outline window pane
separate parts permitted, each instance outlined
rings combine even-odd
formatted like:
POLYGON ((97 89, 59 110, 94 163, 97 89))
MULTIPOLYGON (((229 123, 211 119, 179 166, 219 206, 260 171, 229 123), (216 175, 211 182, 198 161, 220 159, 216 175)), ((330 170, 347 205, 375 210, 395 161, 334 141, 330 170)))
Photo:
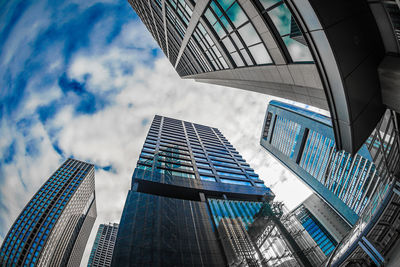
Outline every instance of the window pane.
POLYGON ((259 37, 252 24, 251 23, 247 23, 245 26, 241 27, 238 31, 245 43, 249 46, 260 42, 261 41, 259 37))
POLYGON ((213 177, 208 176, 200 175, 201 180, 212 181, 212 182, 216 182, 216 179, 213 177))
POLYGON ((211 9, 207 9, 207 10, 204 15, 205 15, 205 16, 211 25, 212 25, 216 22, 216 18, 215 17, 210 10, 211 9))
POLYGON ((218 170, 223 170, 232 171, 236 171, 240 172, 242 170, 235 168, 227 167, 215 165, 215 168, 218 170))
POLYGON ((246 176, 242 174, 229 173, 227 172, 218 171, 216 172, 220 175, 231 177, 240 178, 246 178, 246 176))
POLYGON ((222 56, 220 52, 215 45, 212 47, 212 48, 215 54, 218 58, 222 56))
POLYGON ((199 28, 201 33, 204 35, 208 34, 207 33, 207 32, 204 27, 202 23, 200 23, 198 24, 198 28, 199 28))
POLYGON ((281 35, 289 34, 290 32, 291 18, 291 14, 289 10, 284 3, 268 12, 274 24, 281 35))
POLYGON ((216 22, 213 26, 214 29, 220 38, 223 38, 226 34, 224 30, 220 24, 219 22, 216 22))
POLYGON ((243 49, 239 51, 242 53, 242 54, 248 66, 249 65, 253 65, 253 64, 250 57, 245 49, 243 49))
POLYGON ((231 36, 234 42, 239 49, 243 48, 243 44, 242 43, 239 39, 236 33, 232 33, 231 36))
POLYGON ((259 0, 261 4, 262 4, 265 9, 266 9, 278 2, 282 0, 259 0))
POLYGON ((244 66, 244 64, 242 60, 237 52, 235 52, 231 54, 232 57, 235 63, 238 67, 244 66))
POLYGON ((251 47, 249 47, 249 49, 253 57, 257 64, 265 64, 272 63, 272 61, 267 51, 262 43, 259 44, 251 47))
POLYGON ((214 1, 212 3, 211 1, 211 6, 213 10, 214 10, 217 16, 220 17, 222 16, 222 12, 217 6, 214 1))
POLYGON ((312 56, 307 46, 293 39, 288 36, 282 38, 287 48, 290 55, 291 55, 292 59, 294 62, 305 61, 313 61, 312 56))
POLYGON ((223 16, 222 18, 221 16, 221 21, 223 25, 226 29, 229 33, 230 32, 233 30, 227 19, 223 16))
POLYGON ((227 38, 223 39, 222 41, 228 51, 228 52, 232 53, 231 52, 235 51, 235 47, 234 46, 230 40, 228 36, 227 38))
POLYGON ((235 180, 225 179, 222 178, 220 179, 222 183, 226 183, 240 185, 244 185, 251 186, 251 183, 249 182, 243 181, 239 181, 235 180))
POLYGON ((218 2, 225 11, 231 4, 232 4, 234 0, 218 0, 218 2))
POLYGON ((247 17, 237 2, 236 3, 232 5, 232 7, 228 9, 226 13, 233 23, 237 28, 243 24, 247 21, 247 17))
POLYGON ((229 67, 226 62, 221 56, 220 58, 219 58, 222 64, 225 69, 228 69, 229 67))
POLYGON ((209 46, 208 47, 212 46, 213 44, 214 46, 214 43, 211 38, 207 33, 205 36, 205 38, 207 41, 209 46))
POLYGON ((206 169, 198 168, 199 173, 200 172, 212 174, 212 171, 208 169, 206 169))
POLYGON ((197 163, 195 164, 199 167, 210 167, 210 165, 206 163, 195 162, 197 163))

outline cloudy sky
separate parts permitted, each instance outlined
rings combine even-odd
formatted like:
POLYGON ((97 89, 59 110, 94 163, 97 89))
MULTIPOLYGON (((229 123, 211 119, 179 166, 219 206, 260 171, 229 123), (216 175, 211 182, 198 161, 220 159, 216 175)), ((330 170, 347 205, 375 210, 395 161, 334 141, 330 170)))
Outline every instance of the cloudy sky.
POLYGON ((68 156, 96 164, 96 187, 98 216, 87 246, 82 266, 86 266, 88 253, 93 243, 94 235, 99 223, 118 222, 130 184, 130 178, 153 116, 157 114, 207 125, 219 128, 276 194, 278 200, 283 200, 291 208, 298 204, 310 194, 307 188, 262 149, 259 142, 264 114, 270 97, 241 90, 199 83, 189 80, 181 80, 129 5, 126 0, 79 0, 61 1, 57 0, 17 1, 0 1, 0 201, 0 243, 23 207, 51 174, 68 156))

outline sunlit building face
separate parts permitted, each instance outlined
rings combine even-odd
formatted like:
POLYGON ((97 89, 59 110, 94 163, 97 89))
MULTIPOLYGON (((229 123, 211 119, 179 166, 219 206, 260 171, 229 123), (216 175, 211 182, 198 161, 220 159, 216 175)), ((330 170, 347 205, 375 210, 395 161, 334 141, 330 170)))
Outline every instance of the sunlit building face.
MULTIPOLYGON (((271 101, 266 114, 261 142, 262 146, 291 170, 322 198, 338 212, 351 226, 357 221, 358 217, 369 202, 374 190, 376 182, 379 178, 379 174, 365 145, 354 155, 337 149, 333 135, 332 125, 329 117, 298 107, 277 101, 271 101)), ((366 143, 371 143, 370 138, 366 143)))

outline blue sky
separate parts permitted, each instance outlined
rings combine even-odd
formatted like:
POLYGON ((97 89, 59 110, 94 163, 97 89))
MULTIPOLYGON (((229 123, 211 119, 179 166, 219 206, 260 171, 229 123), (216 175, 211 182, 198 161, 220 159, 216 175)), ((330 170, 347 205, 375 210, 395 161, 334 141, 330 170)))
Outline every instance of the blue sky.
MULTIPOLYGON (((27 202, 54 170, 69 156, 96 164, 96 185, 98 216, 95 227, 100 223, 118 222, 130 183, 130 178, 150 123, 154 115, 158 114, 218 127, 272 188, 276 194, 293 206, 307 196, 309 191, 289 173, 260 148, 258 140, 267 103, 271 98, 256 93, 181 80, 126 1, 100 1, 90 0, 50 1, 39 0, 35 1, 0 1, 0 8, 0 238, 0 243, 18 214, 27 202), (294 189, 297 197, 291 196, 294 189)), ((92 247, 94 230, 87 246, 92 247)), ((82 265, 87 261, 87 248, 82 265)))

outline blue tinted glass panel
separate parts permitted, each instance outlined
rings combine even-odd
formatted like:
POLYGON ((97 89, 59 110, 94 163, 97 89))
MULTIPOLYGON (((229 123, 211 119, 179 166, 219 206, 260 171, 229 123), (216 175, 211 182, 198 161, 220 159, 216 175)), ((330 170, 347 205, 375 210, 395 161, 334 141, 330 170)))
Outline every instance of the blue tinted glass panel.
POLYGON ((249 182, 244 181, 232 180, 228 179, 220 178, 220 181, 223 183, 227 183, 231 184, 242 185, 251 186, 251 183, 249 182))
POLYGON ((216 179, 213 177, 202 175, 200 175, 201 180, 212 181, 212 182, 216 182, 216 179))

